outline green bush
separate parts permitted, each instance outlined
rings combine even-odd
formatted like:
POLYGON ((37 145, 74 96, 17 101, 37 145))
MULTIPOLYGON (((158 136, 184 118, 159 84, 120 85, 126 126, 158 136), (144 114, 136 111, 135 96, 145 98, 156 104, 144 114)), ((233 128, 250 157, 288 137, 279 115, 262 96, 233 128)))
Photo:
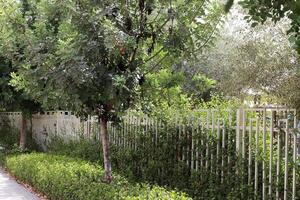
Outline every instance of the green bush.
POLYGON ((5 148, 7 149, 11 149, 12 148, 18 143, 19 139, 19 133, 17 129, 11 128, 6 126, 2 126, 0 130, 0 145, 5 148))
POLYGON ((5 156, 6 156, 4 152, 0 150, 0 166, 3 166, 5 163, 5 156))
POLYGON ((114 173, 114 181, 110 184, 104 183, 102 179, 104 171, 99 165, 94 165, 82 160, 68 157, 67 156, 39 153, 8 156, 6 163, 7 169, 15 176, 21 180, 30 184, 36 188, 36 189, 45 194, 51 199, 76 200, 99 200, 124 199, 128 200, 135 199, 144 199, 153 200, 159 199, 164 200, 175 199, 182 200, 191 199, 184 194, 174 191, 168 191, 163 188, 146 184, 136 184, 128 182, 126 179, 114 173))
MULTIPOLYGON (((191 143, 189 138, 181 138, 180 141, 178 137, 179 130, 174 127, 166 127, 160 130, 159 137, 155 149, 153 145, 154 133, 149 130, 147 134, 137 134, 135 138, 130 134, 125 137, 129 138, 128 143, 131 143, 130 138, 135 140, 139 144, 136 150, 131 146, 122 147, 111 144, 111 152, 112 168, 130 181, 139 182, 149 182, 153 184, 171 188, 176 188, 187 193, 195 199, 223 199, 224 197, 232 199, 240 197, 241 192, 248 192, 247 183, 240 178, 236 176, 235 146, 233 144, 228 147, 227 152, 231 158, 231 164, 225 166, 225 170, 230 174, 222 184, 220 177, 216 177, 215 171, 201 169, 197 172, 191 170, 191 166, 181 159, 181 155, 184 147, 191 143)), ((90 161, 96 163, 102 164, 102 149, 99 141, 89 140, 82 139, 78 141, 71 141, 67 143, 60 139, 55 137, 49 147, 52 153, 70 156, 90 161)), ((216 153, 217 140, 212 135, 209 142, 211 153, 216 153)), ((212 162, 209 161, 209 168, 217 169, 221 165, 220 160, 216 161, 212 162)), ((205 155, 206 146, 201 146, 199 150, 205 155)), ((191 157, 191 152, 185 151, 187 157, 191 157)), ((196 138, 201 137, 201 133, 193 136, 196 138)), ((187 131, 191 132, 190 127, 186 126, 187 131)), ((234 135, 231 135, 231 141, 234 141, 234 135)), ((228 129, 227 133, 233 132, 228 129)), ((202 138, 205 142, 206 138, 202 138)))
MULTIPOLYGON (((21 151, 19 148, 19 142, 20 134, 18 129, 7 124, 5 124, 1 126, 0 133, 0 146, 1 146, 6 149, 4 150, 7 152, 16 152, 21 151)), ((26 150, 24 151, 35 151, 40 149, 32 137, 32 133, 29 131, 27 131, 26 138, 26 150)))
POLYGON ((56 136, 51 139, 51 143, 49 144, 48 149, 49 151, 57 154, 66 155, 73 157, 79 158, 95 163, 102 163, 102 146, 101 146, 99 141, 93 140, 88 140, 81 138, 79 140, 75 141, 71 140, 67 142, 63 139, 57 136, 56 136))

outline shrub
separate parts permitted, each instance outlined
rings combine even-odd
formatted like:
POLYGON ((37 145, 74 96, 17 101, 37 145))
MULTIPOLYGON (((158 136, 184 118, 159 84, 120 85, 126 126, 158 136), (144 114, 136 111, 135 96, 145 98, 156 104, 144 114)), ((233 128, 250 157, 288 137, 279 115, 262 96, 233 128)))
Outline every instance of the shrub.
MULTIPOLYGON (((19 131, 17 128, 13 127, 12 128, 9 124, 5 124, 1 126, 0 133, 0 146, 1 146, 8 152, 16 152, 21 151, 19 148, 19 131)), ((40 150, 38 146, 32 137, 32 135, 30 131, 27 131, 26 138, 26 151, 40 150)))
POLYGON ((3 166, 5 163, 5 153, 4 152, 0 150, 0 166, 3 166))
POLYGON ((8 149, 14 148, 13 147, 14 145, 18 143, 19 139, 19 134, 17 129, 11 128, 6 126, 2 126, 0 130, 0 145, 5 148, 8 149))
POLYGON ((63 155, 67 155, 71 157, 74 157, 83 159, 91 162, 98 163, 103 163, 102 160, 102 147, 99 141, 93 140, 89 140, 81 138, 78 141, 70 140, 67 142, 63 139, 57 136, 56 136, 51 139, 51 143, 49 144, 48 149, 50 152, 63 155))
POLYGON ((45 194, 51 199, 78 200, 97 200, 101 199, 105 200, 118 199, 124 199, 128 200, 135 199, 145 199, 154 200, 158 199, 165 200, 173 199, 184 200, 191 199, 182 193, 174 191, 168 191, 162 187, 147 185, 149 184, 136 184, 128 182, 126 179, 114 173, 114 181, 110 184, 104 183, 102 179, 104 171, 101 167, 82 160, 60 155, 37 153, 32 153, 28 154, 10 156, 7 158, 6 167, 12 174, 21 180, 30 184, 36 188, 36 189, 45 194))
MULTIPOLYGON (((181 138, 180 141, 178 137, 179 129, 174 127, 166 127, 158 131, 161 131, 156 145, 153 149, 153 141, 155 134, 149 130, 148 134, 138 134, 134 138, 130 133, 127 137, 126 147, 111 144, 111 153, 112 167, 120 174, 124 176, 129 180, 137 182, 142 182, 146 181, 156 185, 165 186, 172 188, 176 188, 187 193, 195 199, 221 199, 229 197, 232 199, 239 198, 242 190, 248 191, 248 189, 239 177, 235 176, 237 166, 234 165, 235 151, 234 145, 231 145, 232 149, 228 149, 227 153, 231 155, 231 163, 225 166, 225 170, 231 174, 222 184, 220 177, 216 177, 215 171, 201 169, 197 172, 191 169, 190 162, 187 166, 186 160, 181 159, 183 148, 190 145, 190 138, 181 138), (136 149, 132 147, 130 138, 139 144, 136 149)), ((91 161, 94 163, 102 162, 101 146, 99 141, 87 140, 82 139, 78 141, 70 141, 66 143, 62 139, 54 138, 50 146, 52 153, 62 155, 66 155, 91 161)), ((211 153, 216 153, 216 137, 211 137, 209 142, 210 144, 211 153)), ((219 161, 209 162, 209 168, 217 169, 221 164, 219 161)), ((201 146, 199 150, 205 155, 205 146, 201 146)), ((191 152, 185 151, 186 157, 191 157, 191 152)), ((201 137, 201 133, 198 134, 193 137, 201 137)), ((188 132, 190 128, 186 126, 188 132)), ((234 138, 232 134, 231 142, 234 138)), ((229 129, 226 133, 230 133, 229 129)), ((205 138, 201 138, 203 139, 205 143, 205 138)))

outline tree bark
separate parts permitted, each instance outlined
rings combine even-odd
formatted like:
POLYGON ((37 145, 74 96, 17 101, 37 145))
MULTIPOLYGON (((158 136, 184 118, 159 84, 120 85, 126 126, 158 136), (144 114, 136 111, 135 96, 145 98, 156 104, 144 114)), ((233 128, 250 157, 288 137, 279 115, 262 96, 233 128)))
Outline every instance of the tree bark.
POLYGON ((25 150, 26 144, 26 131, 27 127, 26 116, 25 118, 24 114, 22 114, 22 123, 20 131, 20 142, 19 146, 21 150, 25 150))
POLYGON ((107 119, 105 116, 99 116, 100 126, 100 131, 102 144, 103 152, 104 163, 105 177, 104 177, 106 182, 109 183, 113 182, 112 181, 112 173, 110 156, 110 152, 108 136, 107 125, 108 120, 107 119))

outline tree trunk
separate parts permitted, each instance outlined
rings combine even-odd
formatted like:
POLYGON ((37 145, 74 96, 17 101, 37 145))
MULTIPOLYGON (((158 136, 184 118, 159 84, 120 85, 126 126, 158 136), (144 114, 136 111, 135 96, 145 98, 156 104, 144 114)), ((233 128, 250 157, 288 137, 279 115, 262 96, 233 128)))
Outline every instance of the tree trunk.
POLYGON ((30 137, 33 138, 33 127, 32 114, 30 117, 30 137))
POLYGON ((25 118, 24 114, 22 114, 22 123, 20 131, 20 148, 21 150, 25 150, 26 144, 26 130, 27 126, 26 117, 25 118))
POLYGON ((105 175, 105 180, 108 184, 109 183, 112 181, 112 173, 110 155, 110 151, 109 144, 107 127, 107 123, 108 121, 106 117, 102 116, 100 117, 99 115, 100 127, 100 131, 102 144, 103 152, 104 163, 105 175))

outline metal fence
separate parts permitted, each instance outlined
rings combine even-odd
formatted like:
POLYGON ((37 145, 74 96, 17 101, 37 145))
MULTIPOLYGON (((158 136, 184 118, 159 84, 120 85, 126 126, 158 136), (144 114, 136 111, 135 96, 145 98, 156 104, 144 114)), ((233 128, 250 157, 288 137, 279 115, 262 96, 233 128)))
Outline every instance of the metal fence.
MULTIPOLYGON (((147 116, 128 113, 119 124, 115 125, 111 121, 108 125, 109 133, 109 139, 112 145, 121 148, 128 148, 134 150, 142 149, 147 145, 155 147, 166 141, 171 141, 176 151, 176 159, 186 164, 192 172, 200 172, 204 176, 208 173, 214 177, 214 181, 224 185, 234 176, 239 178, 253 193, 253 198, 260 199, 300 199, 299 192, 300 186, 297 156, 297 122, 295 109, 279 108, 256 108, 254 109, 222 110, 214 109, 196 110, 188 116, 175 115, 172 119, 163 120, 152 118, 147 116), (164 140, 168 138, 174 138, 171 140, 164 140)), ((56 135, 62 136, 68 139, 77 139, 81 137, 99 140, 99 129, 97 117, 90 117, 86 120, 81 120, 69 112, 59 111, 55 112, 49 112, 33 116, 33 130, 36 138, 41 138, 41 134, 48 137, 56 135)), ((10 120, 15 119, 12 114, 2 113, 1 117, 8 115, 10 120)), ((47 141, 44 137, 39 141, 47 141)), ((19 124, 13 120, 14 125, 19 124)), ((15 114, 18 119, 19 114, 15 114)))
POLYGON ((192 171, 210 172, 214 174, 215 181, 222 183, 232 176, 238 176, 253 191, 254 195, 257 199, 295 199, 300 198, 300 193, 296 194, 300 187, 297 156, 297 122, 295 109, 277 108, 257 108, 255 109, 239 109, 235 112, 228 110, 221 111, 216 109, 204 110, 197 111, 187 117, 178 116, 168 122, 153 119, 146 116, 141 116, 127 115, 120 127, 109 126, 110 131, 110 140, 113 145, 125 148, 143 148, 143 143, 138 139, 139 135, 152 134, 152 144, 155 149, 161 134, 178 135, 178 140, 183 140, 187 142, 181 143, 178 151, 180 160, 186 162, 192 171))

